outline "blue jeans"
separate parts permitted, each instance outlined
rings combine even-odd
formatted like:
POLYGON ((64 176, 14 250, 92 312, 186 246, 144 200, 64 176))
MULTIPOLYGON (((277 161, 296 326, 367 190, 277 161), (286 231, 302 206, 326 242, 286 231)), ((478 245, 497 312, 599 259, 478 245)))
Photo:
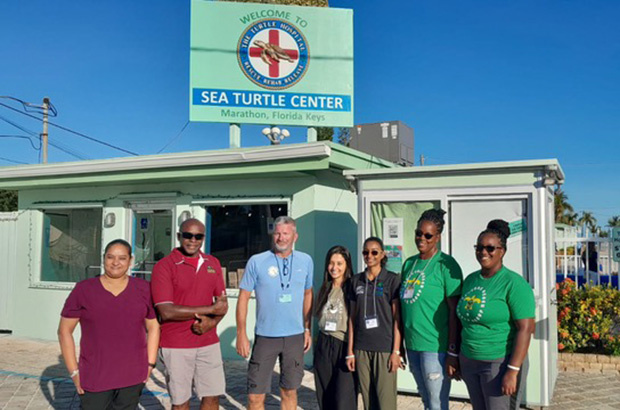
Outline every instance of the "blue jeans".
POLYGON ((445 370, 446 352, 424 352, 407 350, 407 355, 409 363, 409 367, 414 377, 418 387, 418 391, 423 401, 425 410, 449 410, 449 395, 451 380, 447 375, 445 370))

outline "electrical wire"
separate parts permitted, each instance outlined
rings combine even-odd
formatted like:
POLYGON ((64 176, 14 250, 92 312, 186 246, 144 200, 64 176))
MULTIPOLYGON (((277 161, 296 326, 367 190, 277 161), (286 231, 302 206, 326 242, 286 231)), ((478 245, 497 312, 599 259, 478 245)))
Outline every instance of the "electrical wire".
POLYGON ((38 137, 37 133, 22 126, 14 122, 3 116, 0 116, 0 120, 2 120, 28 134, 29 134, 34 137, 38 137))
POLYGON ((0 160, 11 163, 20 164, 27 164, 29 163, 13 160, 8 158, 2 157, 0 157, 0 160))
POLYGON ((10 138, 27 139, 30 143, 33 149, 38 150, 42 149, 41 148, 41 146, 37 147, 31 137, 27 136, 18 135, 12 134, 0 134, 0 138, 10 138))
POLYGON ((187 127, 189 125, 190 121, 188 120, 176 136, 169 141, 166 145, 157 152, 158 154, 165 150, 165 149, 178 139, 187 127))
MULTIPOLYGON (((73 130, 58 124, 48 121, 49 125, 81 137, 108 147, 122 152, 136 156, 139 156, 139 154, 125 149, 106 142, 87 135, 73 130)), ((43 121, 43 119, 31 114, 19 110, 4 103, 0 103, 0 105, 11 110, 39 121, 43 121)))
MULTIPOLYGON (((9 96, 0 96, 0 98, 12 100, 21 103, 25 111, 30 112, 37 112, 42 113, 45 109, 44 105, 39 105, 27 102, 17 98, 9 96)), ((57 111, 54 105, 48 100, 48 115, 53 117, 57 117, 57 111)))
POLYGON ((50 138, 48 138, 48 144, 76 158, 84 160, 91 159, 88 155, 84 153, 74 149, 56 140, 54 140, 50 138))

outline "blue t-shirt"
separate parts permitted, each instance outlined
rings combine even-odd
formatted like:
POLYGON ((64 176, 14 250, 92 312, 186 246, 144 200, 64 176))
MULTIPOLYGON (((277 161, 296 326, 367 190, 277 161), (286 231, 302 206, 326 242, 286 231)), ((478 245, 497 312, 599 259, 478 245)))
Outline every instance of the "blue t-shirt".
POLYGON ((271 337, 283 337, 304 333, 303 310, 304 291, 313 287, 313 262, 310 256, 302 252, 294 251, 286 258, 277 257, 271 250, 250 257, 240 284, 240 288, 247 291, 255 291, 257 311, 255 334, 260 336, 271 337))

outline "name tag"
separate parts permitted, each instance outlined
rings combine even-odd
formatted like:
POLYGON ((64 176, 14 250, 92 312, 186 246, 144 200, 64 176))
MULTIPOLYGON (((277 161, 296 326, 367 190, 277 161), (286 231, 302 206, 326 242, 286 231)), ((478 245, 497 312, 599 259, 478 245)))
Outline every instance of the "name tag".
POLYGON ((370 317, 365 320, 366 329, 371 329, 376 328, 379 326, 378 319, 376 316, 374 317, 370 317))
POLYGON ((414 294, 414 290, 413 287, 407 287, 404 292, 403 297, 403 299, 409 299, 413 298, 414 294))
POLYGON ((325 331, 336 331, 337 329, 337 323, 333 321, 326 321, 325 324, 325 331))
POLYGON ((286 293, 282 292, 284 293, 280 293, 278 301, 280 302, 278 303, 291 303, 292 301, 292 294, 290 293, 286 293))

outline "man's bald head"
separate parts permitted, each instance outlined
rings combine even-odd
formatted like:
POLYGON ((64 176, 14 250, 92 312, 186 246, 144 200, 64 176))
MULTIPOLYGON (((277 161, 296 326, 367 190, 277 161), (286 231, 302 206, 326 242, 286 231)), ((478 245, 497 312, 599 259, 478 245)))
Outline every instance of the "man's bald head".
POLYGON ((199 220, 195 218, 191 218, 186 220, 181 224, 180 229, 181 232, 184 232, 189 229, 190 226, 195 226, 199 227, 202 231, 204 234, 205 230, 205 225, 199 220))

